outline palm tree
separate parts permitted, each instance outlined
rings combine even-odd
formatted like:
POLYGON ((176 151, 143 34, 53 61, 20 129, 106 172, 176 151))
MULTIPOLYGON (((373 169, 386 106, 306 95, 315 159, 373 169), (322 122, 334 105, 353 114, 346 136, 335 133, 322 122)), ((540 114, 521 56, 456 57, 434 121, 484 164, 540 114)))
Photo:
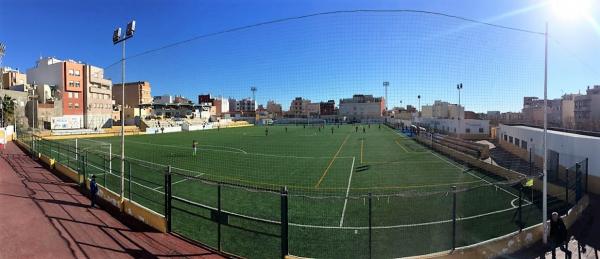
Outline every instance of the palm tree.
POLYGON ((9 124, 14 124, 15 107, 14 106, 15 102, 14 101, 10 96, 6 95, 2 98, 2 101, 0 106, 2 113, 2 117, 1 115, 2 121, 2 127, 9 124))

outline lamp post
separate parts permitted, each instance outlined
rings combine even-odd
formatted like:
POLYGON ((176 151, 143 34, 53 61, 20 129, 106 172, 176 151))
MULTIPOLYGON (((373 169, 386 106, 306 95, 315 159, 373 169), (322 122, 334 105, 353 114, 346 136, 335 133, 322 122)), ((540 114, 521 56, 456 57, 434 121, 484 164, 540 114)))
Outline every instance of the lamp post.
POLYGON ((421 107, 420 103, 421 95, 419 95, 417 96, 418 100, 418 115, 419 115, 418 117, 422 116, 421 115, 421 107))
POLYGON ((384 83, 383 81, 383 86, 385 90, 385 109, 387 112, 388 108, 388 103, 389 101, 388 96, 388 92, 389 82, 385 81, 384 83))
MULTIPOLYGON (((136 24, 135 20, 133 20, 127 24, 127 29, 125 35, 121 36, 121 28, 116 28, 113 34, 113 44, 115 45, 122 42, 122 57, 121 61, 122 65, 122 80, 121 84, 122 88, 121 109, 121 152, 120 163, 121 183, 121 187, 120 198, 122 203, 124 196, 124 183, 125 175, 124 177, 125 167, 125 137, 124 130, 125 116, 124 112, 125 104, 125 41, 133 36, 135 29, 136 24)), ((113 164, 112 163, 112 158, 109 158, 109 163, 113 164)))
POLYGON ((459 137, 461 133, 462 135, 462 127, 461 110, 461 90, 463 89, 463 85, 462 83, 458 83, 456 87, 458 91, 458 113, 457 118, 458 116, 458 121, 459 133, 458 131, 459 137))

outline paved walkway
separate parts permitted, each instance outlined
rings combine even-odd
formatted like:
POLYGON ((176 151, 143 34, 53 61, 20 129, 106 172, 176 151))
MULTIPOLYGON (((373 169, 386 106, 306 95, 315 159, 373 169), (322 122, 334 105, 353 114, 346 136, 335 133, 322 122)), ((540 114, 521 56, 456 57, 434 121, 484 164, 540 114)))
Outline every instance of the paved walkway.
MULTIPOLYGON (((583 258, 596 259, 600 258, 600 196, 596 195, 590 195, 590 205, 579 220, 575 223, 569 231, 571 238, 569 245, 569 250, 573 253, 571 258, 583 258)), ((551 254, 541 242, 540 242, 529 248, 507 256, 504 258, 552 258, 551 254)), ((565 258, 565 254, 560 249, 556 249, 556 258, 565 258)))
POLYGON ((0 258, 180 258, 223 258, 213 252, 193 244, 173 235, 161 233, 150 230, 135 230, 125 225, 101 209, 89 207, 89 199, 81 194, 75 184, 66 183, 26 155, 14 143, 9 142, 0 159, 0 258))

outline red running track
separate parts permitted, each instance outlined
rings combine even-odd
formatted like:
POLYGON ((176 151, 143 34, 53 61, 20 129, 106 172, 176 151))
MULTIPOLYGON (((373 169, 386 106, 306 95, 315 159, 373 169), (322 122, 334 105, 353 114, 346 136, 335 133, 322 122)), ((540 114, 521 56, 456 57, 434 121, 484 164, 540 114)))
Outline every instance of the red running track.
POLYGON ((28 156, 13 143, 9 143, 4 150, 0 150, 3 154, 0 160, 0 258, 107 258, 111 259, 122 258, 223 258, 223 256, 173 235, 161 233, 146 229, 132 229, 101 209, 89 207, 90 201, 77 190, 75 184, 65 182, 28 156))

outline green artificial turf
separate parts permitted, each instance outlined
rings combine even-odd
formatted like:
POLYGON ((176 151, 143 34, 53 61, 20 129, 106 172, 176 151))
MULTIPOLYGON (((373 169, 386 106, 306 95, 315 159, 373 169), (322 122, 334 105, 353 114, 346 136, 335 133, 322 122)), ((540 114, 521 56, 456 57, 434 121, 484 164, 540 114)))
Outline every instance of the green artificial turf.
MULTIPOLYGON (((493 185, 502 179, 460 164, 383 125, 366 125, 286 126, 258 126, 126 137, 125 196, 161 214, 165 214, 164 175, 169 164, 172 169, 172 192, 174 196, 187 201, 172 200, 172 226, 174 231, 213 247, 218 247, 218 225, 210 212, 219 206, 229 214, 228 222, 221 226, 221 249, 230 253, 251 258, 276 258, 280 256, 281 188, 288 188, 289 248, 290 254, 307 257, 330 258, 366 258, 371 253, 375 259, 425 254, 452 248, 452 233, 453 201, 456 197, 456 246, 469 245, 518 230, 514 215, 518 190, 508 185, 493 185), (194 139, 199 143, 198 153, 194 157, 192 146, 194 139), (453 186, 464 191, 453 193, 453 186), (254 221, 247 217, 262 219, 267 221, 254 221), (369 218, 372 227, 369 240, 369 218)), ((63 149, 49 143, 37 145, 39 150, 84 171, 88 177, 95 173, 100 184, 120 193, 120 137, 78 140, 79 161, 74 159, 74 140, 62 140, 63 149), (109 142, 112 146, 112 172, 108 173, 109 142)), ((525 204, 522 218, 528 226, 539 222, 542 214, 537 204, 525 204)))

